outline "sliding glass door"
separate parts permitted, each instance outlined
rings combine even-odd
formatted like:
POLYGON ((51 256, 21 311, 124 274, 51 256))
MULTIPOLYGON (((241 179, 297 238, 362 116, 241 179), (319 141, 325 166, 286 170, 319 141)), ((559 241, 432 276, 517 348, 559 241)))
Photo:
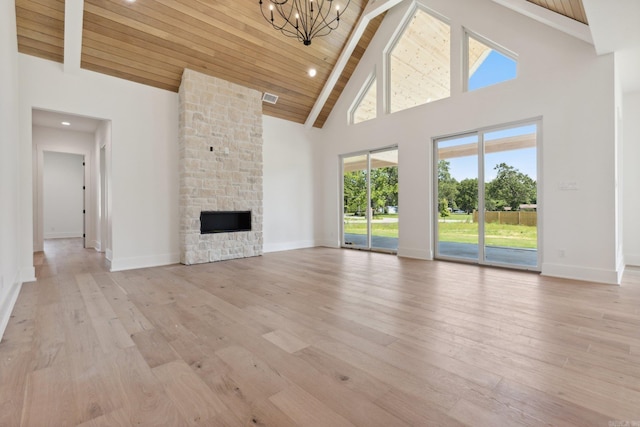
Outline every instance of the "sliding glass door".
POLYGON ((343 201, 342 212, 343 216, 342 247, 393 252, 397 252, 398 244, 399 215, 398 210, 398 148, 390 148, 342 157, 343 193, 343 201))
POLYGON ((538 210, 537 157, 538 123, 491 129, 435 140, 436 196, 434 200, 437 236, 435 247, 436 258, 441 258, 528 269, 538 270, 540 255, 538 248, 538 210))

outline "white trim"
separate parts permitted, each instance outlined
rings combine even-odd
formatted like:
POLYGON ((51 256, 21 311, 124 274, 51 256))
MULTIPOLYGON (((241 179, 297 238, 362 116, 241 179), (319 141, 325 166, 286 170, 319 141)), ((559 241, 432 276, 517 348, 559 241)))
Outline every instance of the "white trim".
POLYGON ((83 30, 83 20, 84 0, 65 0, 65 7, 64 42, 64 63, 63 67, 65 72, 72 72, 79 71, 81 67, 82 34, 83 30))
POLYGON ((542 270, 541 275, 546 276, 576 280, 608 284, 619 285, 618 272, 613 270, 609 270, 574 266, 546 263, 542 265, 542 270))
POLYGON ((316 240, 316 246, 319 247, 335 248, 337 249, 341 248, 340 242, 332 239, 333 240, 316 240))
POLYGON ((107 248, 105 251, 105 258, 109 261, 111 262, 113 259, 113 254, 112 250, 107 248))
MULTIPOLYGON (((44 234, 44 239, 70 238, 82 238, 82 231, 72 232, 74 231, 70 232, 48 232, 44 234)), ((86 247, 90 247, 92 246, 88 246, 86 247)))
POLYGON ((20 282, 24 283, 37 281, 35 274, 35 267, 33 266, 28 266, 21 270, 19 274, 20 274, 20 282))
POLYGON ((594 43, 589 26, 560 14, 525 0, 491 0, 496 3, 535 20, 548 26, 572 36, 593 45, 594 43))
POLYGON ((0 305, 0 341, 4 333, 8 324, 12 312, 18 297, 21 289, 22 283, 19 279, 19 273, 17 273, 7 293, 6 297, 0 305))
POLYGON ((362 122, 374 119, 378 117, 377 86, 377 77, 376 68, 374 64, 373 69, 361 87, 360 91, 354 100, 352 104, 348 110, 348 123, 351 125, 357 124, 354 119, 355 113, 368 93, 373 84, 376 83, 376 105, 375 116, 369 119, 363 120, 362 122))
POLYGON ((626 254, 624 258, 625 264, 628 266, 640 266, 640 254, 626 254))
POLYGON ((433 254, 431 250, 429 250, 418 248, 409 248, 399 247, 397 253, 398 257, 414 259, 429 261, 433 261, 433 254))
POLYGON ((316 246, 315 241, 309 240, 302 241, 297 241, 291 242, 277 243, 265 244, 263 249, 263 253, 278 252, 299 249, 303 249, 312 248, 316 246))
POLYGON ((155 267, 167 265, 176 264, 180 262, 180 257, 179 253, 171 253, 167 254, 153 255, 124 258, 119 258, 111 260, 111 266, 110 271, 112 272, 135 269, 142 268, 155 267))

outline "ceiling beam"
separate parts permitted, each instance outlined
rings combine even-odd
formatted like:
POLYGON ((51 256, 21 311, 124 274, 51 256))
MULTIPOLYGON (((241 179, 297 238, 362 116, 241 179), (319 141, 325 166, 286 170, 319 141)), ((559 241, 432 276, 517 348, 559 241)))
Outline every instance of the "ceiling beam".
POLYGON ((305 126, 308 130, 312 127, 323 108, 326 102, 342 73, 367 26, 371 20, 398 4, 404 0, 370 0, 362 14, 340 56, 330 75, 305 122, 305 126))
POLYGON ((589 26, 560 14, 525 0, 492 0, 496 3, 522 14, 546 25, 570 35, 593 45, 593 40, 589 26))
POLYGON ((83 22, 84 0, 65 0, 64 44, 64 61, 63 68, 65 72, 75 72, 80 70, 81 62, 83 22))

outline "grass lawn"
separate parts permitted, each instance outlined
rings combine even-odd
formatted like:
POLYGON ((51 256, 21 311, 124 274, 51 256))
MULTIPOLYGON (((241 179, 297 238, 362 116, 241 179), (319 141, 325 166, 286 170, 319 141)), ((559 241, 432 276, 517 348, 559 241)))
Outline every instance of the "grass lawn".
MULTIPOLYGON (((485 244, 489 246, 498 246, 535 249, 537 246, 537 227, 493 223, 485 224, 485 244)), ((439 222, 439 241, 465 243, 478 243, 478 223, 450 222, 439 222)))
MULTIPOLYGON (((537 245, 537 227, 493 223, 485 224, 485 244, 491 246, 498 246, 535 249, 537 245)), ((471 223, 471 215, 453 215, 445 218, 446 222, 439 222, 439 240, 447 242, 468 243, 478 243, 478 223, 471 223)), ((372 235, 388 237, 398 237, 398 222, 378 223, 373 222, 372 227, 372 235)), ((367 225, 365 219, 348 218, 344 225, 344 232, 350 234, 367 234, 367 225)))

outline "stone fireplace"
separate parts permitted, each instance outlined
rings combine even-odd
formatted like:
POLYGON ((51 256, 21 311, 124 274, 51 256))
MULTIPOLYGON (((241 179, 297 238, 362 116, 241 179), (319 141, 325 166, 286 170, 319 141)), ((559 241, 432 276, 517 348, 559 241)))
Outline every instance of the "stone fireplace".
POLYGON ((185 69, 179 92, 180 235, 181 262, 186 265, 261 255, 263 250, 262 220, 263 216, 262 108, 261 93, 223 80, 185 69), (209 212, 220 212, 223 219, 233 212, 250 212, 249 231, 246 226, 231 233, 224 229, 213 232, 201 233, 201 215, 209 212))

